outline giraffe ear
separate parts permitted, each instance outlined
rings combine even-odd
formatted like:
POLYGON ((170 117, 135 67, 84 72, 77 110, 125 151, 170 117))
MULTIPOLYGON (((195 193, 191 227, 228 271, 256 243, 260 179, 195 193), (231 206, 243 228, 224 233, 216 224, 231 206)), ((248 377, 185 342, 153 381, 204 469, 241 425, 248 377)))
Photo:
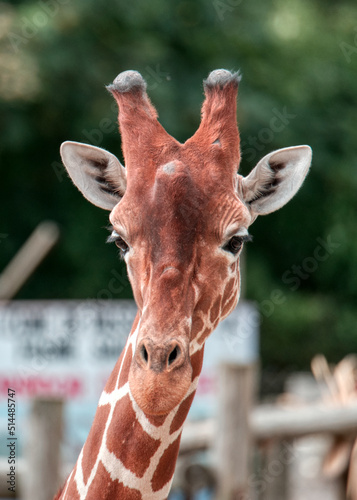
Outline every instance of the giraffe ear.
POLYGON ((120 200, 124 194, 126 187, 126 170, 115 156, 103 149, 89 145, 80 143, 67 141, 62 144, 60 149, 61 157, 69 175, 76 186, 90 202, 99 207, 111 211, 120 200))
POLYGON ((310 166, 312 157, 312 149, 308 146, 304 145, 280 149, 270 153, 261 159, 256 166, 247 177, 238 176, 238 189, 240 197, 248 207, 254 215, 264 215, 275 211, 282 207, 294 196, 301 186, 306 176, 310 166))

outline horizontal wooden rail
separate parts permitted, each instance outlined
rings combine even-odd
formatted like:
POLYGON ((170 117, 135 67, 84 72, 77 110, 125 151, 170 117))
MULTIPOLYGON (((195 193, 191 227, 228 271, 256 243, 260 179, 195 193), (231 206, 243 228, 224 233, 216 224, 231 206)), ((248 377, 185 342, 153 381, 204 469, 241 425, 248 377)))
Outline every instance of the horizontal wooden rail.
POLYGON ((251 416, 251 426, 256 440, 291 438, 295 438, 320 433, 330 433, 336 435, 357 434, 357 402, 353 405, 339 406, 329 406, 321 404, 316 404, 307 406, 288 408, 272 406, 266 407, 262 406, 255 409, 251 416))
MULTIPOLYGON (((319 404, 299 407, 285 407, 262 405, 252 410, 250 422, 254 438, 257 442, 271 439, 291 439, 319 433, 328 433, 336 435, 357 435, 357 404, 336 407, 319 404)), ((202 422, 187 422, 184 428, 181 443, 180 453, 184 454, 210 447, 214 440, 216 422, 212 419, 202 422)))

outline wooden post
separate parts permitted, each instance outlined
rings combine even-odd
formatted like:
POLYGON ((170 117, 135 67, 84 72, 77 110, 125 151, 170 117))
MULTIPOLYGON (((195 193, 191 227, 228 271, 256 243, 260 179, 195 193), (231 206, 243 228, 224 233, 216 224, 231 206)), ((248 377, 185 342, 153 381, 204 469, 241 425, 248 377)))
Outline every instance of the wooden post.
POLYGON ((27 446, 25 453, 27 465, 27 477, 24 483, 23 500, 52 500, 61 485, 60 472, 60 445, 62 437, 63 417, 63 401, 54 399, 35 399, 33 403, 29 424, 29 436, 27 446))
POLYGON ((216 431, 216 436, 218 487, 217 496, 218 500, 241 500, 249 498, 249 485, 248 480, 250 473, 250 466, 253 438, 250 427, 250 415, 253 404, 256 381, 256 364, 252 363, 247 365, 223 364, 220 370, 218 427, 216 431))
POLYGON ((257 500, 271 500, 286 499, 286 482, 287 468, 289 464, 294 458, 291 451, 291 447, 286 441, 284 442, 271 440, 265 443, 260 449, 259 457, 260 459, 260 466, 257 473, 254 477, 255 481, 254 481, 257 492, 257 500))
MULTIPOLYGON (((294 440, 293 444, 295 452, 295 457, 288 467, 287 482, 287 493, 286 498, 289 500, 299 500, 302 498, 305 500, 342 500, 345 496, 343 482, 341 477, 331 478, 324 476, 322 471, 324 459, 329 450, 332 443, 331 437, 321 434, 317 436, 311 436, 294 440)), ((309 375, 300 373, 289 377, 286 384, 287 392, 295 395, 303 400, 317 401, 320 398, 318 385, 313 377, 309 375)), ((323 411, 322 415, 316 414, 323 420, 323 411)))
POLYGON ((38 225, 34 231, 5 269, 0 276, 0 300, 9 300, 14 297, 19 290, 31 275, 59 239, 59 231, 58 227, 54 222, 46 221, 38 225))

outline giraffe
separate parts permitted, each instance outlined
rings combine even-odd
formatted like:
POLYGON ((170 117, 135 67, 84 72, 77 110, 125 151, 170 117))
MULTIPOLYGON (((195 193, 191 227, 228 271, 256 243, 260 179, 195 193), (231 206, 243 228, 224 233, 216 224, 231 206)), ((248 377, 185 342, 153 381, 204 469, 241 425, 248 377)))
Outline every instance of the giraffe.
POLYGON ((116 244, 126 265, 138 311, 126 344, 108 380, 101 396, 90 432, 73 470, 56 498, 62 500, 124 499, 129 500, 162 500, 168 497, 178 452, 183 425, 194 397, 202 366, 205 340, 221 320, 233 310, 238 302, 240 286, 239 259, 244 243, 251 239, 247 229, 257 217, 277 210, 290 200, 299 189, 309 169, 312 154, 309 146, 297 146, 274 151, 262 158, 246 178, 237 173, 240 160, 239 135, 236 116, 236 102, 240 74, 221 69, 212 71, 204 82, 205 96, 200 124, 195 134, 184 143, 180 143, 167 133, 158 121, 156 110, 148 98, 144 78, 137 71, 126 71, 119 74, 108 88, 118 104, 118 117, 125 167, 111 153, 94 146, 68 141, 61 145, 62 160, 74 184, 91 203, 110 212, 111 234, 108 240, 116 244))

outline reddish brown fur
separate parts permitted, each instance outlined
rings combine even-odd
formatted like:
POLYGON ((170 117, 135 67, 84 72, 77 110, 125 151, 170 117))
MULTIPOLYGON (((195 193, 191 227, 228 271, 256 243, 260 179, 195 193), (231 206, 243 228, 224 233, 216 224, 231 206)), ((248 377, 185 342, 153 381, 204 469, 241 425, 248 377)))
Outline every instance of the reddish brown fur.
POLYGON ((102 440, 105 428, 105 424, 108 418, 110 410, 110 405, 105 405, 97 408, 95 419, 98 423, 98 425, 92 427, 89 434, 83 449, 82 467, 84 483, 86 484, 97 458, 102 440))
POLYGON ((202 348, 191 356, 192 376, 192 381, 193 381, 200 375, 202 368, 203 362, 204 348, 202 348))
POLYGON ((164 423, 166 421, 167 415, 147 415, 147 418, 149 422, 153 425, 157 427, 161 427, 164 423))

